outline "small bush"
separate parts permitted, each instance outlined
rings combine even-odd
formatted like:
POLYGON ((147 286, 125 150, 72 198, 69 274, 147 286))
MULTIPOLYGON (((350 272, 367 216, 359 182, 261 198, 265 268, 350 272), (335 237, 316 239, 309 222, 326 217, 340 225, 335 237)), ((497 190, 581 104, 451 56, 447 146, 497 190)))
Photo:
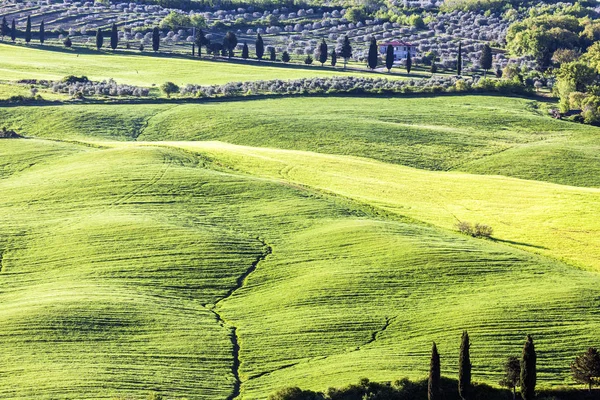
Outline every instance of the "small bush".
POLYGON ((490 226, 483 224, 476 223, 474 227, 474 236, 477 237, 482 237, 489 238, 493 234, 493 230, 490 226))
POLYGON ((456 225, 457 230, 462 233, 473 237, 482 238, 480 237, 486 238, 490 238, 493 233, 493 228, 487 225, 483 224, 477 223, 473 226, 470 222, 464 221, 459 221, 456 225))
POLYGON ((171 94, 178 93, 179 93, 180 89, 175 83, 171 82, 167 82, 162 85, 161 84, 161 89, 167 96, 167 98, 170 98, 171 94))

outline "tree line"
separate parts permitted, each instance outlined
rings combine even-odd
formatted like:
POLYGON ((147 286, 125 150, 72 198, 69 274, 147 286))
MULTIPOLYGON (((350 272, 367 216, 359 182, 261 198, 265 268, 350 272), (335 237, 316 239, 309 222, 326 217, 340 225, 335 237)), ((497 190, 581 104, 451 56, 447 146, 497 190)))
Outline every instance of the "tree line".
MULTIPOLYGON (((215 56, 219 55, 230 58, 235 56, 234 52, 238 44, 238 39, 234 32, 228 31, 221 41, 212 41, 206 37, 202 29, 198 29, 193 40, 192 55, 196 56, 196 48, 198 57, 202 57, 202 47, 206 49, 207 54, 215 56)), ((348 60, 352 57, 353 51, 349 38, 345 35, 339 53, 334 48, 330 51, 324 37, 319 45, 316 57, 322 67, 329 59, 331 66, 336 67, 338 56, 344 59, 344 70, 347 66, 348 60)), ((377 68, 380 62, 377 41, 372 37, 369 47, 367 62, 367 67, 373 70, 377 68)), ((17 37, 16 20, 12 19, 11 26, 4 16, 0 28, 0 33, 3 41, 5 36, 10 36, 12 43, 16 42, 17 37)), ((488 70, 492 68, 493 59, 491 46, 485 44, 481 53, 480 63, 487 76, 488 70)), ((265 44, 261 35, 257 34, 255 42, 255 58, 262 61, 265 56, 265 44)), ((119 44, 119 33, 117 25, 113 23, 110 31, 106 34, 110 36, 109 45, 112 50, 116 50, 119 44)), ((384 64, 389 73, 393 67, 395 59, 393 46, 388 44, 385 54, 384 64)), ((161 33, 159 27, 153 27, 152 32, 152 51, 156 52, 160 51, 161 33)), ((97 51, 105 46, 105 32, 101 27, 96 30, 95 44, 97 51)), ((28 15, 24 35, 25 41, 28 45, 32 39, 31 19, 28 15)), ((456 75, 461 76, 462 72, 462 45, 459 41, 458 48, 456 75)), ((42 45, 47 40, 43 21, 41 21, 37 38, 42 45)), ((412 54, 409 49, 404 64, 409 75, 413 66, 412 54)), ((246 59, 251 58, 248 44, 244 41, 241 51, 241 58, 246 59)), ((277 61, 277 55, 274 47, 269 47, 269 61, 277 61)), ((281 61, 287 63, 292 59, 287 51, 283 51, 281 55, 281 61)), ((437 72, 436 56, 434 55, 430 68, 432 75, 437 72)), ((72 40, 68 36, 62 43, 67 47, 72 47, 72 40)), ((313 58, 308 54, 304 60, 304 64, 313 64, 313 58)), ((139 50, 144 51, 144 44, 140 43, 139 50)))
MULTIPOLYGON (((405 379, 389 384, 374 383, 362 378, 358 385, 350 385, 342 389, 330 389, 323 393, 292 387, 282 389, 271 395, 268 400, 374 400, 412 400, 424 398, 426 392, 427 400, 445 400, 454 399, 467 400, 484 399, 489 400, 506 398, 506 393, 501 393, 489 386, 472 382, 472 365, 470 355, 471 344, 468 332, 464 331, 461 340, 458 363, 458 375, 455 381, 441 376, 440 354, 435 341, 432 346, 428 378, 422 382, 411 382, 405 379), (456 385, 452 389, 451 384, 456 385)), ((520 357, 514 356, 508 357, 503 365, 504 373, 499 385, 510 390, 513 399, 532 400, 537 398, 537 354, 532 335, 527 335, 520 357)), ((592 386, 600 386, 600 354, 596 348, 590 347, 587 351, 576 356, 570 367, 572 377, 576 382, 586 385, 586 391, 592 396, 592 386)), ((571 399, 580 399, 586 397, 580 392, 562 391, 571 399)), ((549 398, 557 399, 555 392, 551 393, 549 398)))

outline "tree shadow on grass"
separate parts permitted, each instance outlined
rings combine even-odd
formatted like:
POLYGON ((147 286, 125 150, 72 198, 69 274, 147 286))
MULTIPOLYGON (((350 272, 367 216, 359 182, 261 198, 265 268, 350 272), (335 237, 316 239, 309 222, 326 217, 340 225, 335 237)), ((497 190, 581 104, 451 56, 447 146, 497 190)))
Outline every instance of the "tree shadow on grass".
POLYGON ((521 242, 509 240, 494 238, 490 238, 492 241, 505 244, 515 245, 528 247, 545 250, 548 250, 548 248, 543 246, 536 245, 528 243, 521 242))

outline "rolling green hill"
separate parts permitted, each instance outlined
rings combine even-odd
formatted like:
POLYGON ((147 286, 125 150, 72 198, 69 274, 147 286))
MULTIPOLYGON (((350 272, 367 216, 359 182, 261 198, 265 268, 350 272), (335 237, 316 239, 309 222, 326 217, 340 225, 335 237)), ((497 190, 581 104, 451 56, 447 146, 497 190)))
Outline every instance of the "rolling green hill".
POLYGON ((575 354, 600 341, 598 317, 600 270, 598 210, 599 198, 598 129, 552 120, 543 113, 544 104, 521 99, 484 96, 447 96, 439 98, 307 98, 194 104, 74 105, 11 107, 0 109, 2 124, 34 139, 0 140, 0 276, 0 335, 3 341, 0 398, 143 398, 151 390, 170 398, 261 399, 282 386, 295 385, 315 389, 344 385, 365 376, 380 381, 426 376, 431 341, 436 340, 442 355, 442 374, 456 374, 460 333, 467 328, 471 337, 474 380, 496 385, 506 356, 519 354, 526 332, 536 337, 540 386, 571 384, 568 367, 575 354), (491 224, 496 231, 492 240, 474 239, 454 232, 458 219, 491 224))
MULTIPOLYGON (((337 69, 269 63, 240 63, 217 61, 205 56, 203 60, 162 55, 127 53, 97 52, 86 49, 73 50, 51 47, 29 47, 0 44, 0 65, 1 79, 13 81, 23 79, 59 80, 69 75, 86 76, 93 80, 107 80, 112 78, 119 83, 143 86, 161 85, 169 80, 179 85, 192 84, 210 85, 215 84, 223 84, 234 81, 250 81, 276 79, 289 79, 351 75, 374 76, 366 71, 344 71, 337 69)), ((398 75, 389 75, 392 79, 401 77, 398 75)))

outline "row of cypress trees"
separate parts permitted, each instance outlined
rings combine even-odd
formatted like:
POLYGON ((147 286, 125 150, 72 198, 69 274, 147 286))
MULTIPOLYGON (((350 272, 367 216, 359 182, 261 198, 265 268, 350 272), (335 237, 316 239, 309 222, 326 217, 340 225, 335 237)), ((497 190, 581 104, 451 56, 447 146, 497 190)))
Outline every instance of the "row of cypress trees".
MULTIPOLYGON (((520 384, 521 393, 523 400, 533 400, 535 397, 535 391, 537 376, 536 367, 537 357, 532 336, 528 335, 523 348, 522 356, 520 362, 520 376, 518 380, 520 384)), ((459 358, 458 389, 461 399, 468 400, 470 397, 472 385, 471 378, 472 365, 470 359, 470 342, 468 333, 465 330, 462 335, 459 358)), ((440 356, 436 345, 434 341, 432 348, 429 376, 428 379, 428 400, 442 400, 444 396, 441 389, 441 373, 440 356)))
MULTIPOLYGON (((3 41, 5 36, 10 36, 12 42, 16 42, 17 34, 16 24, 16 20, 12 19, 11 25, 9 26, 5 16, 4 16, 1 23, 0 28, 0 35, 3 41)), ((32 39, 32 32, 31 19, 29 15, 27 18, 25 31, 24 38, 26 43, 30 43, 32 39)), ((41 21, 39 29, 39 41, 43 44, 45 40, 46 36, 45 32, 44 21, 41 21)))

